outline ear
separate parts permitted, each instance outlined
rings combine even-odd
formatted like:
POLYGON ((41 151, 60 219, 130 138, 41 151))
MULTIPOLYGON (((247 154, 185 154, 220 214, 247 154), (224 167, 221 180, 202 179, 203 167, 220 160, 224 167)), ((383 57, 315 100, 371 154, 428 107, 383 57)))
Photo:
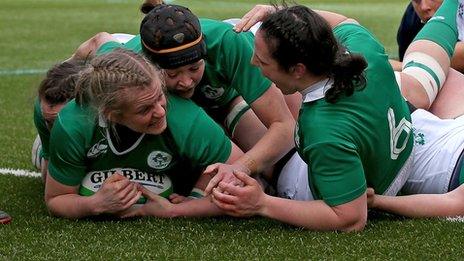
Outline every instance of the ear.
POLYGON ((119 118, 118 119, 118 114, 113 111, 109 110, 110 109, 106 109, 104 110, 103 111, 103 115, 108 121, 117 122, 119 118))
POLYGON ((305 65, 301 63, 298 63, 292 67, 291 72, 293 76, 297 79, 301 79, 306 73, 307 72, 306 67, 305 65))

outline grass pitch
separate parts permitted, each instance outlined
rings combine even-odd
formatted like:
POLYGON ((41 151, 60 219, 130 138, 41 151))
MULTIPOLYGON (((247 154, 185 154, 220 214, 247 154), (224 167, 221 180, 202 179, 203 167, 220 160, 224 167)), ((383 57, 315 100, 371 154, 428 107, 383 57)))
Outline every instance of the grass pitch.
MULTIPOLYGON (((149 218, 120 221, 102 219, 73 221, 49 217, 43 202, 43 185, 40 179, 0 175, 0 208, 13 216, 11 225, 0 226, 0 259, 156 259, 374 259, 463 259, 463 223, 440 220, 412 220, 384 215, 378 215, 370 220, 364 232, 351 234, 310 232, 261 218, 241 219, 228 218, 188 219, 168 220, 149 218)), ((32 106, 37 86, 45 70, 55 63, 67 58, 79 44, 99 31, 136 33, 142 17, 137 9, 140 1, 126 0, 73 1, 67 0, 2 0, 0 11, 0 30, 2 38, 0 42, 0 168, 32 169, 30 161, 30 148, 36 134, 32 120, 32 106)), ((314 8, 338 12, 354 18, 373 31, 384 45, 391 57, 396 57, 396 30, 407 1, 320 0, 303 2, 314 8)), ((241 16, 259 1, 224 1, 194 0, 175 2, 189 6, 198 16, 222 19, 241 16)))

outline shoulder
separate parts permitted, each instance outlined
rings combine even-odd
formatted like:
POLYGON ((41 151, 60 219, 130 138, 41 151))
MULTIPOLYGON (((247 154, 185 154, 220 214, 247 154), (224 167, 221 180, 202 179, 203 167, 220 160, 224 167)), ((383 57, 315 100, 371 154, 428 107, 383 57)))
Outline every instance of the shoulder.
POLYGON ((233 26, 231 24, 221 21, 209 19, 200 19, 201 26, 203 35, 204 35, 206 44, 208 49, 218 47, 230 48, 232 46, 223 46, 222 43, 234 42, 234 44, 238 44, 243 41, 243 42, 248 43, 254 39, 254 35, 250 32, 246 32, 238 33, 233 30, 233 26))
POLYGON ((62 137, 62 134, 74 138, 78 138, 91 139, 94 130, 96 126, 96 121, 97 117, 95 112, 88 107, 77 104, 73 98, 61 111, 60 111, 52 129, 52 137, 57 135, 62 137))

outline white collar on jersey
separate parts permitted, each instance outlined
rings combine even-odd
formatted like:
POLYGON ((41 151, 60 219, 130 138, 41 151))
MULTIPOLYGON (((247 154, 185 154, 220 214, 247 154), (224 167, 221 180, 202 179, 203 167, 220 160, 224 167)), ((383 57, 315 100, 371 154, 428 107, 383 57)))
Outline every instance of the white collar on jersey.
POLYGON ((142 133, 138 139, 136 140, 134 144, 127 149, 121 152, 117 150, 112 141, 111 138, 109 131, 108 125, 103 115, 99 113, 98 122, 99 126, 105 129, 105 133, 108 144, 113 153, 118 156, 123 155, 133 150, 138 146, 145 135, 145 133, 142 133))
POLYGON ((98 121, 99 127, 105 128, 107 127, 107 123, 104 117, 100 112, 98 116, 98 121))
POLYGON ((299 92, 302 94, 303 98, 303 103, 310 102, 321 99, 325 96, 325 92, 332 87, 333 81, 334 80, 330 78, 326 78, 312 85, 301 91, 299 92))

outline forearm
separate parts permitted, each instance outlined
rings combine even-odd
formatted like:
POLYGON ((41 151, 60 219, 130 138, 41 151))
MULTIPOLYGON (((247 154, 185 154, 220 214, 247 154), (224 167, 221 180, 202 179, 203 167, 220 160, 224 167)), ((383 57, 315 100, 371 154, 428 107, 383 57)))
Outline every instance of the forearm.
POLYGON ((451 192, 446 194, 423 194, 404 196, 390 197, 392 196, 375 195, 375 199, 372 207, 378 209, 396 214, 414 218, 435 217, 440 217, 464 215, 464 206, 463 202, 464 198, 460 198, 456 192, 451 192))
POLYGON ((358 23, 354 20, 346 17, 346 16, 339 14, 327 11, 318 10, 314 10, 315 12, 325 19, 330 26, 332 28, 333 28, 342 23, 345 22, 358 23))
POLYGON ((189 200, 178 204, 174 204, 170 215, 172 218, 179 217, 205 217, 222 215, 223 213, 216 205, 212 203, 210 197, 204 197, 200 199, 189 200))
POLYGON ((264 206, 261 211, 260 215, 293 225, 313 230, 330 231, 338 230, 345 231, 362 230, 365 224, 365 219, 347 218, 343 213, 339 213, 321 200, 311 201, 298 201, 274 197, 266 195, 264 201, 264 206))
POLYGON ((100 211, 96 208, 94 200, 92 196, 90 197, 81 196, 76 194, 63 194, 65 195, 56 196, 52 198, 46 200, 46 204, 49 211, 51 215, 72 219, 77 219, 81 218, 100 214, 100 211))
POLYGON ((267 131, 261 139, 251 149, 238 159, 235 163, 245 166, 252 173, 261 173, 265 168, 274 164, 291 149, 294 145, 292 134, 294 123, 290 115, 288 121, 281 122, 277 121, 270 124, 267 131))

